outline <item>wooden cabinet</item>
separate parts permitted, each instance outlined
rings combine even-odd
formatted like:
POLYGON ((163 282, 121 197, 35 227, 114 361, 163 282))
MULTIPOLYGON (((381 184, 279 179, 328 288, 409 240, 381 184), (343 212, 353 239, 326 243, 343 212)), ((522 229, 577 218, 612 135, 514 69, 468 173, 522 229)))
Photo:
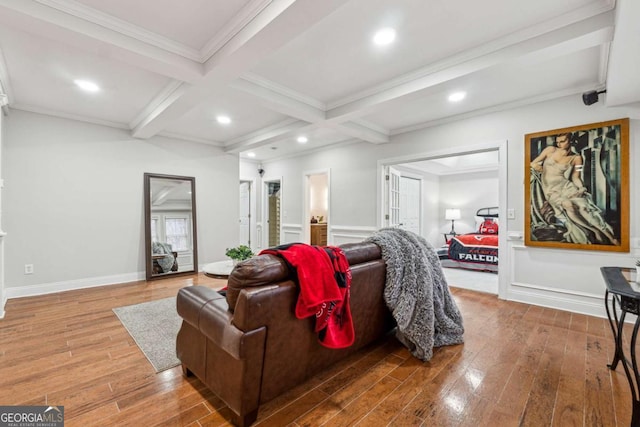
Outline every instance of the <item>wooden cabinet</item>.
POLYGON ((311 245, 327 246, 327 223, 321 224, 311 224, 311 237, 310 241, 311 245))

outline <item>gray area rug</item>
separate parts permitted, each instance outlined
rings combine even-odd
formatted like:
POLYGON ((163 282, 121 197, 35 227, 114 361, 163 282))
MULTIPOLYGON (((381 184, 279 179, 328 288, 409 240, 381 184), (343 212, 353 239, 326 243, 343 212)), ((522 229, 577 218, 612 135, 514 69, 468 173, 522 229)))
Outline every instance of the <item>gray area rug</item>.
POLYGON ((181 363, 176 355, 176 337, 181 325, 181 320, 176 310, 176 297, 171 297, 165 299, 116 308, 112 309, 147 358, 158 372, 177 366, 181 363))

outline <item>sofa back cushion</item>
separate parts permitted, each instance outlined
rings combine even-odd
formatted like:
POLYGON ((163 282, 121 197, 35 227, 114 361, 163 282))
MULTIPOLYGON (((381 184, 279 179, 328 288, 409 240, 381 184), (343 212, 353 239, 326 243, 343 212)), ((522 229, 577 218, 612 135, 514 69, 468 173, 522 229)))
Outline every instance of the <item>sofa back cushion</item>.
MULTIPOLYGON (((233 311, 237 301, 238 295, 242 289, 246 288, 262 286, 291 279, 289 270, 285 262, 279 257, 269 254, 265 254, 256 256, 247 260, 238 263, 229 276, 227 292, 226 296, 230 310, 233 311)), ((341 246, 350 265, 354 265, 382 258, 379 246, 372 243, 365 243, 362 242, 346 244, 341 246)))

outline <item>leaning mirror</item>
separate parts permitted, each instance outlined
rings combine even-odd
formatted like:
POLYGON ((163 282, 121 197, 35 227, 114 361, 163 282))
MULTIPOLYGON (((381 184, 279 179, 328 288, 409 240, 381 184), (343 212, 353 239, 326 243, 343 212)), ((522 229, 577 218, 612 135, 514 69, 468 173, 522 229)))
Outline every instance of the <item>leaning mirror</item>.
POLYGON ((195 191, 195 177, 190 177, 144 173, 145 215, 145 236, 146 276, 147 280, 171 276, 183 273, 197 272, 196 206, 195 191))

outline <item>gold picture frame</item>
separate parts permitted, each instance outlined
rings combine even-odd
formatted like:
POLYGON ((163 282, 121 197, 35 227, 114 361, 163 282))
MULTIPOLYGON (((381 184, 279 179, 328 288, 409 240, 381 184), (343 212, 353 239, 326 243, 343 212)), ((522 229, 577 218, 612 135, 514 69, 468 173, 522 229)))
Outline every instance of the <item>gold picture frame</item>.
POLYGON ((525 185, 525 246, 622 252, 629 252, 629 118, 614 120, 534 133, 525 135, 525 176, 530 176, 525 185))

